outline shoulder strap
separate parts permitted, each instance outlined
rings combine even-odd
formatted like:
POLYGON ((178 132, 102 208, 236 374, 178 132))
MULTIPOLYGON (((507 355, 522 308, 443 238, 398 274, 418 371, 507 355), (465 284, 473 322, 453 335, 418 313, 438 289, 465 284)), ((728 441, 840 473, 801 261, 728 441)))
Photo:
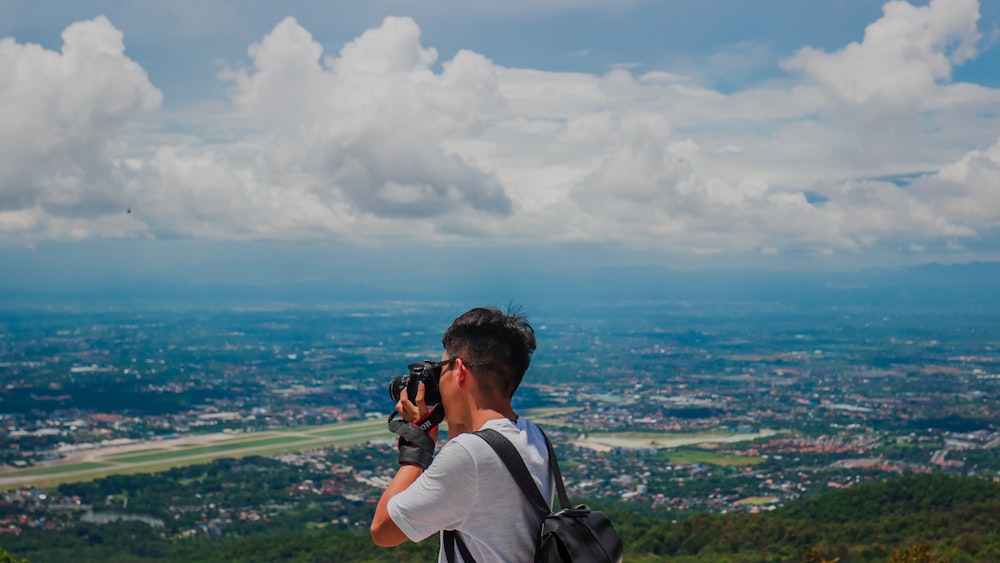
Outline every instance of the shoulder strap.
MULTIPOLYGON (((539 490, 519 453, 512 443, 498 431, 491 429, 485 429, 474 433, 487 442, 497 453, 537 513, 544 519, 552 510, 548 503, 542 496, 539 490)), ((553 478, 561 507, 565 509, 570 507, 569 501, 562 478, 554 448, 543 431, 539 429, 544 439, 549 456, 549 473, 553 478)))
POLYGON ((544 518, 551 513, 551 509, 539 490, 521 456, 514 445, 498 431, 491 429, 487 429, 474 432, 493 448, 512 476, 540 518, 544 518))
POLYGON ((454 530, 445 530, 443 533, 444 549, 448 563, 454 563, 455 558, 454 553, 456 545, 462 556, 463 563, 477 563, 471 554, 458 532, 454 530))
POLYGON ((566 509, 571 507, 558 464, 558 461, 552 445, 543 431, 539 428, 545 441, 549 456, 550 468, 550 472, 555 483, 557 494, 561 508, 566 509))
MULTIPOLYGON (((541 494, 521 456, 514 445, 498 431, 491 429, 485 429, 473 433, 487 442, 498 455, 536 512, 543 519, 553 511, 541 494)), ((549 474, 554 480, 560 504, 563 509, 570 508, 569 502, 553 446, 543 431, 539 429, 545 442, 549 456, 549 474)), ((445 530, 444 535, 444 549, 448 563, 454 563, 454 553, 456 545, 465 563, 475 563, 460 535, 455 530, 445 530)))

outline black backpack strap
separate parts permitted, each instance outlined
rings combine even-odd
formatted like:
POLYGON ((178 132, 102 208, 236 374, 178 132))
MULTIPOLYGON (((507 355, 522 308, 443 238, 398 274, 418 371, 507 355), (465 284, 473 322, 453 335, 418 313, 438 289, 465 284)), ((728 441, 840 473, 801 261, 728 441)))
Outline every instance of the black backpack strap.
POLYGON ((567 495, 555 452, 551 443, 543 431, 539 428, 545 441, 549 456, 550 466, 550 472, 554 481, 561 509, 571 508, 569 500, 567 495))
POLYGON ((448 563, 455 563, 455 558, 454 554, 456 546, 461 554, 464 563, 476 563, 474 559, 458 532, 454 530, 445 530, 443 533, 444 549, 446 557, 448 563))
MULTIPOLYGON (((516 447, 498 431, 491 429, 485 429, 474 433, 483 439, 494 449, 537 514, 543 519, 551 512, 551 508, 540 492, 516 447)), ((550 461, 555 459, 549 444, 550 461)), ((550 463, 550 472, 555 465, 550 463)))
MULTIPOLYGON (((491 429, 485 429, 473 433, 488 443, 504 464, 536 512, 543 520, 553 511, 540 492, 520 454, 512 443, 498 431, 491 429)), ((561 507, 565 509, 570 507, 569 502, 553 446, 543 431, 539 429, 544 439, 549 456, 549 475, 553 478, 561 507)), ((455 530, 446 530, 443 537, 445 553, 448 563, 454 563, 454 552, 457 547, 465 563, 476 563, 460 535, 455 530)))

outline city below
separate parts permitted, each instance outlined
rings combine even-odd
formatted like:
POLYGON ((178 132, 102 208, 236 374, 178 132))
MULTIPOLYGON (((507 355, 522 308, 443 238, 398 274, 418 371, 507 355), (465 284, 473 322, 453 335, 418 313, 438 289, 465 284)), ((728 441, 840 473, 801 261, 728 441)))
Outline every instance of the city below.
MULTIPOLYGON (((172 536, 246 534, 292 516, 343 529, 366 529, 378 497, 397 468, 392 439, 383 422, 393 407, 386 386, 413 361, 440 356, 440 332, 463 307, 438 303, 402 302, 362 305, 117 309, 6 307, 0 314, 0 490, 0 533, 19 535, 32 528, 54 534, 85 521, 136 520, 172 536)), ((944 473, 1000 481, 1000 335, 992 312, 975 308, 801 307, 739 303, 709 306, 680 301, 543 308, 529 312, 540 344, 514 407, 546 429, 556 445, 571 497, 677 520, 696 513, 758 513, 827 491, 914 473, 944 473)))

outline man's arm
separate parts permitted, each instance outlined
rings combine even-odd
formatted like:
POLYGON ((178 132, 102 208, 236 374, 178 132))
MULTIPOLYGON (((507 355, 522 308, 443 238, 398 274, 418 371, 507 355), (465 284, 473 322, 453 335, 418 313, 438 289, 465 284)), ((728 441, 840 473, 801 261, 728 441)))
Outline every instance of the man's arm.
MULTIPOLYGON (((407 489, 425 470, 417 465, 407 464, 401 466, 379 500, 373 520, 370 527, 370 532, 375 544, 384 547, 390 547, 398 545, 408 538, 391 518, 388 512, 388 501, 397 494, 407 489)), ((401 390, 401 397, 396 409, 404 419, 411 422, 426 415, 428 410, 424 397, 425 393, 425 384, 419 383, 415 404, 409 400, 406 389, 401 390)), ((428 433, 431 439, 436 442, 439 430, 435 427, 428 433)))
POLYGON ((423 473, 423 469, 414 465, 403 465, 399 470, 384 492, 379 501, 376 510, 370 529, 374 544, 385 547, 397 546, 408 538, 390 517, 388 511, 389 500, 397 494, 405 490, 423 473))

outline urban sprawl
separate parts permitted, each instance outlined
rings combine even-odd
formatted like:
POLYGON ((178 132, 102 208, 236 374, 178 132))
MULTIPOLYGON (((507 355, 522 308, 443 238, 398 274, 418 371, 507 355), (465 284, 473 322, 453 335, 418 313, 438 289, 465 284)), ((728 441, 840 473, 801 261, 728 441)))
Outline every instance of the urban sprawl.
MULTIPOLYGON (((318 518, 341 527, 363 527, 396 467, 392 437, 382 423, 393 407, 386 385, 411 362, 440 356, 439 333, 453 309, 431 304, 396 304, 371 309, 358 306, 202 310, 84 311, 25 308, 6 310, 0 317, 0 515, 0 533, 18 534, 26 528, 59 530, 77 520, 137 519, 179 534, 224 534, 241 527, 262 525, 305 501, 323 508, 318 518), (94 492, 114 475, 172 480, 179 489, 136 512, 137 494, 123 481, 96 497, 94 492), (281 475, 281 484, 251 496, 231 474, 281 475), (184 471, 217 472, 233 486, 201 491, 184 471)), ((905 473, 944 472, 1000 479, 1000 337, 988 314, 963 311, 885 311, 873 307, 801 312, 731 306, 705 310, 686 304, 662 303, 540 311, 534 318, 540 347, 514 405, 544 427, 556 443, 571 496, 595 502, 677 514, 766 511, 811 494, 905 473)))

